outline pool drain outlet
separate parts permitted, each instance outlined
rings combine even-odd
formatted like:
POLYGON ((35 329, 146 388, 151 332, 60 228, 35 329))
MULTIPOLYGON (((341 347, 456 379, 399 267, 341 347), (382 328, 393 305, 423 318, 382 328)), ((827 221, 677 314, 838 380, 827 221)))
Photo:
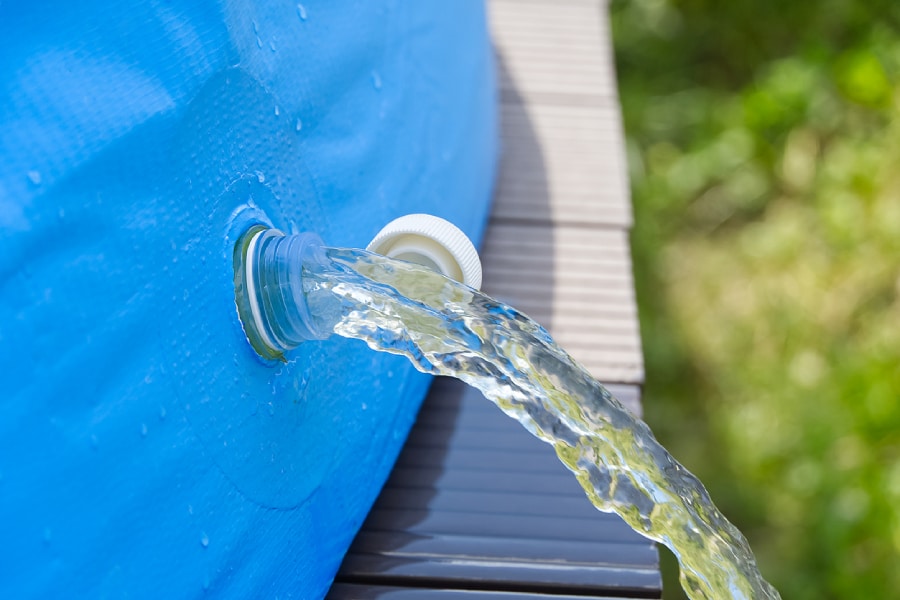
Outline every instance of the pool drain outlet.
MULTIPOLYGON (((331 331, 319 331, 304 299, 303 286, 303 268, 326 268, 329 262, 324 244, 319 236, 310 232, 292 235, 261 225, 253 225, 235 243, 233 258, 235 301, 246 339, 263 359, 285 361, 285 352, 308 340, 325 339, 331 335, 331 331)), ((368 246, 367 250, 387 257, 419 264, 476 289, 480 287, 482 275, 480 260, 474 246, 462 231, 447 221, 431 215, 413 214, 396 219, 384 227, 368 246)))

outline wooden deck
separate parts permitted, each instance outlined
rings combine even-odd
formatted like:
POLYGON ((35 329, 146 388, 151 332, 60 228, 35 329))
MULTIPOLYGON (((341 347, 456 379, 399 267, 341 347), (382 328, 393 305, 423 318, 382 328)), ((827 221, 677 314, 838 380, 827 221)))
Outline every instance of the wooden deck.
MULTIPOLYGON (((485 292, 522 310, 546 326, 556 339, 638 415, 643 368, 628 241, 631 214, 620 120, 605 3, 592 0, 488 0, 500 80, 503 155, 492 214, 482 253, 485 292)), ((619 518, 594 511, 570 473, 556 459, 554 453, 474 391, 453 380, 438 380, 432 388, 396 467, 347 556, 328 599, 430 600, 508 600, 586 598, 660 598, 661 586, 656 547, 630 530, 619 518)))

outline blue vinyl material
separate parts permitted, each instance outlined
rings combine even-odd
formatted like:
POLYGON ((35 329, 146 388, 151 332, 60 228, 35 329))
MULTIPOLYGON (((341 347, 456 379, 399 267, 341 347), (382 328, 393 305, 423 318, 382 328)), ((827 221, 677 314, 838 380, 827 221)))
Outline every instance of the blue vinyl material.
POLYGON ((492 55, 481 1, 397 0, 214 1, 0 2, 0 458, 0 598, 191 598, 321 598, 393 464, 430 381, 397 357, 373 353, 361 343, 337 339, 303 344, 287 364, 269 365, 256 358, 243 337, 233 301, 231 250, 238 233, 255 220, 289 231, 313 230, 330 245, 364 247, 383 224, 407 212, 428 212, 447 218, 478 240, 485 225, 496 156, 496 121, 492 55))

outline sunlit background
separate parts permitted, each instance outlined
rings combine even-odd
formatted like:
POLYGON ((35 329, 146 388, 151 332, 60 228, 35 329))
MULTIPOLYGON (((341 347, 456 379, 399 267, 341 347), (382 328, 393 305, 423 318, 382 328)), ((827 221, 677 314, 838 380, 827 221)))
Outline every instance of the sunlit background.
MULTIPOLYGON (((647 374, 645 417, 665 446, 705 482, 718 506, 748 536, 764 574, 788 599, 900 597, 900 1, 612 0, 611 15, 636 217, 633 245, 647 374)), ((665 598, 680 598, 673 562, 667 558, 665 598)))

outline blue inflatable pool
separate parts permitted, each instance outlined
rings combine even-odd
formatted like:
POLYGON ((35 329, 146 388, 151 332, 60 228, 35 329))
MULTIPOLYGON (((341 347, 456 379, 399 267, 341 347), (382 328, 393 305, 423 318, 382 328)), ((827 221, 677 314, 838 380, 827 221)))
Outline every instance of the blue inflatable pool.
POLYGON ((429 383, 401 358, 370 352, 363 344, 339 339, 305 343, 282 364, 267 364, 256 356, 243 337, 233 299, 232 248, 238 234, 253 221, 266 221, 285 231, 315 230, 329 245, 364 247, 385 222, 408 212, 429 212, 448 219, 479 240, 486 220, 496 154, 496 124, 492 56, 482 3, 473 1, 293 1, 12 2, 0 3, 0 416, 0 598, 186 598, 208 593, 217 597, 317 598, 324 595, 345 551, 391 469, 429 383))

